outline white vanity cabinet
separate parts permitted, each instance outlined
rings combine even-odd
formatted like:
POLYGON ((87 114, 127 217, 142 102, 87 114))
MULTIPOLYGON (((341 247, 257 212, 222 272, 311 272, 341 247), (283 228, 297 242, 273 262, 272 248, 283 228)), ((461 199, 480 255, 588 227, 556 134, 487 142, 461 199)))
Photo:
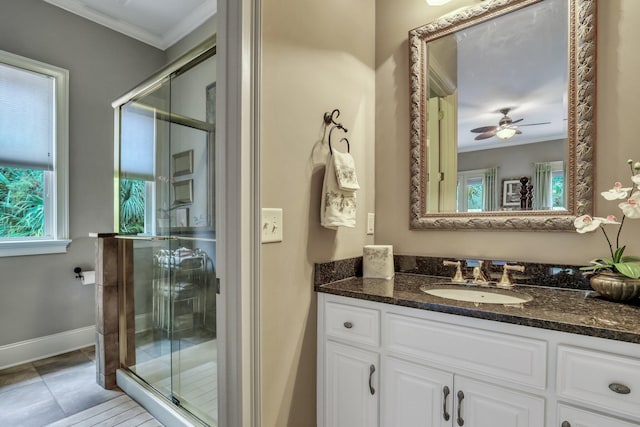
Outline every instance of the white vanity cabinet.
POLYGON ((544 425, 544 399, 516 392, 500 387, 398 359, 390 356, 383 365, 384 374, 381 392, 382 404, 381 411, 383 415, 382 425, 390 427, 446 427, 457 426, 480 427, 531 427, 544 425))
POLYGON ((560 427, 619 427, 638 426, 640 423, 631 424, 611 417, 610 416, 640 418, 640 362, 638 358, 575 346, 559 345, 557 352, 557 393, 559 398, 590 409, 586 411, 559 404, 558 418, 560 427), (593 411, 600 411, 608 415, 597 414, 593 411))
POLYGON ((378 425, 379 393, 376 392, 379 364, 379 357, 377 353, 338 343, 329 340, 326 345, 326 412, 325 424, 338 427, 366 427, 378 425))
POLYGON ((318 346, 317 427, 621 427, 640 426, 640 345, 630 343, 411 308, 322 293, 318 293, 318 346))
POLYGON ((318 425, 338 427, 374 427, 379 425, 379 386, 380 356, 379 352, 380 332, 380 311, 355 304, 328 301, 322 305, 321 319, 323 334, 322 347, 319 364, 322 368, 318 388, 318 400, 322 402, 318 408, 318 425))
POLYGON ((383 374, 381 383, 385 386, 381 389, 382 403, 382 425, 387 426, 443 427, 452 425, 453 415, 453 374, 434 369, 393 357, 386 357, 382 366, 383 374))

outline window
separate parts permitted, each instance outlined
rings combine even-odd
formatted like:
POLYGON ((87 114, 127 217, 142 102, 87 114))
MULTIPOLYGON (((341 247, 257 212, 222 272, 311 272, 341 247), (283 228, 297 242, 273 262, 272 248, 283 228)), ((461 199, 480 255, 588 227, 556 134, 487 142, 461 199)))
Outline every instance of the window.
POLYGON ((69 243, 68 232, 68 71, 63 69, 5 52, 0 50, 0 256, 28 255, 65 252, 69 243))
POLYGON ((457 210, 459 212, 481 212, 485 210, 484 205, 484 201, 485 197, 484 193, 485 189, 485 170, 476 170, 472 171, 458 172, 457 210))
POLYGON ((558 161, 556 162, 551 162, 552 174, 552 188, 551 192, 552 196, 552 209, 557 210, 562 210, 566 209, 565 188, 565 180, 564 161, 558 161))
POLYGON ((156 120, 154 112, 142 104, 131 102, 120 108, 120 154, 119 207, 119 234, 133 234, 152 235, 156 234, 155 225, 155 213, 153 207, 155 203, 154 160, 156 156, 156 120))

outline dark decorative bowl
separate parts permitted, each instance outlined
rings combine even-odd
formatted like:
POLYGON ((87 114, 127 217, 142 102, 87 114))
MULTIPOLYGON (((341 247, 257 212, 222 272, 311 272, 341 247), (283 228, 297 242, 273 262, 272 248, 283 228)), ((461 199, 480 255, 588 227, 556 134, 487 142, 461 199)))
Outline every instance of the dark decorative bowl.
POLYGON ((638 297, 640 294, 640 279, 633 279, 617 273, 602 272, 591 277, 590 280, 591 287, 605 299, 613 301, 626 301, 638 297))

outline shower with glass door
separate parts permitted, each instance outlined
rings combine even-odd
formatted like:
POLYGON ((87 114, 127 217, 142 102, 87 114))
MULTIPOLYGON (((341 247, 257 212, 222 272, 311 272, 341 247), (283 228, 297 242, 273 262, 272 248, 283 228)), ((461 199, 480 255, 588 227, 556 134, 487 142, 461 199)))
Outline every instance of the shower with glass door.
POLYGON ((121 363, 131 375, 180 411, 184 411, 204 424, 215 426, 218 418, 217 391, 217 301, 215 205, 215 131, 216 69, 215 40, 208 40, 114 103, 117 133, 116 157, 119 161, 116 174, 117 238, 132 240, 132 249, 128 263, 133 269, 125 281, 127 303, 135 313, 126 317, 128 324, 120 326, 127 332, 121 363))

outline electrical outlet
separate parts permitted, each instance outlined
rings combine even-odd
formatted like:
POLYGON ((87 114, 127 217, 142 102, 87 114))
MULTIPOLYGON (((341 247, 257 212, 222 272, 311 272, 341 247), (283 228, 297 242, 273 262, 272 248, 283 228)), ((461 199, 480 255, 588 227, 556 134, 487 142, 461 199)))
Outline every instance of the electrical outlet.
POLYGON ((367 235, 372 235, 374 234, 375 224, 375 214, 373 213, 368 213, 367 216, 367 235))
POLYGON ((283 238, 283 210, 279 208, 262 208, 261 233, 261 239, 262 243, 282 242, 283 238))

